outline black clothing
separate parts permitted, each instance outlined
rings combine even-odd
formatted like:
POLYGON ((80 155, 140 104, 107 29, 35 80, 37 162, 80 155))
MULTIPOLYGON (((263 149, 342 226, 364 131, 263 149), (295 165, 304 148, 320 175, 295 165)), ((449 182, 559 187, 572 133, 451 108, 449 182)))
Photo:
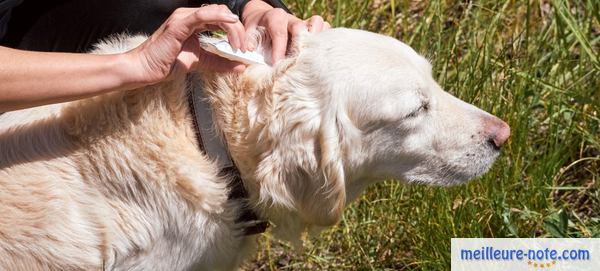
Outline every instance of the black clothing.
POLYGON ((0 0, 0 41, 4 35, 5 35, 9 19, 10 19, 12 8, 20 4, 24 0, 0 0))
MULTIPOLYGON (((133 34, 142 33, 151 34, 163 23, 176 8, 183 7, 197 7, 203 4, 225 4, 235 13, 241 16, 241 12, 248 0, 36 0, 0 0, 0 45, 27 50, 40 51, 75 52, 87 52, 98 41, 113 34, 127 32, 133 34)), ((289 12, 283 3, 279 0, 266 1, 273 6, 282 8, 289 12)))

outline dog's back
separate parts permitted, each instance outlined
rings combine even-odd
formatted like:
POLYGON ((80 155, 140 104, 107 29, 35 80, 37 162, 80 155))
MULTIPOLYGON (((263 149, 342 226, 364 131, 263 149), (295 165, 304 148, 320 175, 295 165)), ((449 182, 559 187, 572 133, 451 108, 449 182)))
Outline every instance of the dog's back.
POLYGON ((0 253, 0 267, 12 270, 74 269, 78 267, 93 268, 98 267, 102 242, 96 231, 103 226, 98 224, 105 208, 101 202, 96 201, 92 190, 84 188, 84 184, 69 154, 74 149, 65 139, 65 135, 58 125, 58 112, 63 105, 54 105, 6 113, 0 116, 0 253))
POLYGON ((103 268, 121 270, 181 270, 195 266, 207 269, 221 268, 230 269, 241 261, 242 254, 239 250, 244 238, 236 235, 233 227, 238 207, 227 201, 227 181, 217 177, 218 169, 197 149, 187 106, 185 79, 181 79, 124 93, 113 93, 76 102, 11 112, 0 115, 0 270, 94 270, 103 268))

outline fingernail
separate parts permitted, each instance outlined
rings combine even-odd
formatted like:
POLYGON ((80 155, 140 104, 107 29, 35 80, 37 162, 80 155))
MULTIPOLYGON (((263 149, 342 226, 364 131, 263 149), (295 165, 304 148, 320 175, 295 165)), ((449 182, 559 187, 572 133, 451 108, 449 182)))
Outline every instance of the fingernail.
POLYGON ((240 40, 238 40, 239 46, 239 48, 242 52, 243 53, 247 52, 246 51, 246 45, 240 40))
POLYGON ((229 15, 227 16, 233 20, 239 20, 239 19, 238 15, 234 14, 228 14, 229 15))
POLYGON ((256 50, 256 44, 255 46, 254 42, 249 42, 247 45, 249 51, 253 51, 256 50))

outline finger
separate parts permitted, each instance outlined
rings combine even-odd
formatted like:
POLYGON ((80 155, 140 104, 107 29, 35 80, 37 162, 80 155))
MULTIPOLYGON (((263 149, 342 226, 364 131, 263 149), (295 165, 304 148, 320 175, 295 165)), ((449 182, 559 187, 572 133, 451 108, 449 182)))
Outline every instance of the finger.
POLYGON ((300 20, 298 20, 291 24, 290 23, 289 32, 291 35, 291 43, 294 44, 299 36, 303 33, 305 33, 308 31, 307 26, 305 22, 300 20))
POLYGON ((185 17, 181 19, 173 19, 171 30, 176 34, 176 38, 182 41, 194 33, 202 31, 210 24, 214 25, 225 24, 231 24, 239 22, 239 17, 231 12, 226 6, 218 5, 212 5, 196 9, 196 10, 190 13, 185 17))
POLYGON ((245 25, 244 23, 246 38, 246 45, 248 50, 251 51, 255 51, 258 44, 258 40, 256 39, 260 37, 261 36, 257 34, 258 32, 258 25, 259 21, 255 20, 246 20, 245 25))
POLYGON ((232 31, 227 31, 227 40, 229 41, 230 45, 234 52, 235 51, 241 48, 240 42, 237 36, 237 34, 232 31))
POLYGON ((280 60, 284 58, 286 53, 288 38, 288 14, 281 9, 275 9, 268 11, 268 14, 264 17, 265 21, 261 22, 260 24, 266 26, 267 32, 271 39, 272 45, 272 64, 276 64, 280 60))
MULTIPOLYGON (((239 19, 232 22, 221 21, 215 24, 208 22, 206 24, 200 25, 194 30, 198 32, 207 31, 211 31, 219 29, 224 31, 227 33, 228 41, 234 50, 240 49, 245 52, 247 49, 245 29, 239 19)), ((211 11, 221 12, 231 14, 235 16, 226 6, 222 5, 211 5, 202 7, 203 8, 210 8, 211 11)), ((182 12, 186 12, 190 15, 194 15, 187 9, 182 9, 182 12)), ((190 9, 195 11, 198 9, 190 9)))
POLYGON ((246 45, 248 50, 251 51, 255 51, 258 44, 258 40, 260 37, 259 33, 258 35, 257 25, 252 25, 250 26, 246 25, 245 33, 246 37, 246 45))
POLYGON ((240 49, 244 52, 247 50, 246 31, 244 27, 240 22, 238 22, 231 24, 219 24, 218 26, 227 33, 227 38, 233 49, 240 49))
POLYGON ((255 51, 257 47, 258 43, 257 37, 259 37, 259 35, 256 35, 256 28, 249 28, 251 29, 246 29, 246 41, 247 49, 250 51, 255 51))
POLYGON ((324 26, 324 21, 322 17, 317 15, 313 16, 307 21, 307 27, 309 32, 313 33, 317 33, 322 31, 324 26))
POLYGON ((188 38, 184 44, 180 53, 177 58, 177 59, 181 65, 186 68, 185 72, 188 72, 196 68, 198 61, 200 57, 200 48, 199 39, 193 36, 188 38))
POLYGON ((240 45, 240 49, 244 52, 246 52, 248 47, 247 45, 246 30, 242 23, 238 21, 234 26, 237 34, 238 41, 240 45))
POLYGON ((185 74, 195 69, 198 63, 199 55, 199 49, 200 47, 198 39, 194 37, 189 37, 185 42, 182 48, 182 50, 177 57, 170 73, 166 80, 170 80, 180 75, 185 74))
POLYGON ((269 31, 269 34, 271 38, 272 44, 272 63, 275 64, 285 57, 285 55, 287 48, 288 36, 287 29, 277 29, 269 31))
POLYGON ((323 30, 326 30, 331 28, 331 27, 330 23, 326 22, 324 22, 323 30))

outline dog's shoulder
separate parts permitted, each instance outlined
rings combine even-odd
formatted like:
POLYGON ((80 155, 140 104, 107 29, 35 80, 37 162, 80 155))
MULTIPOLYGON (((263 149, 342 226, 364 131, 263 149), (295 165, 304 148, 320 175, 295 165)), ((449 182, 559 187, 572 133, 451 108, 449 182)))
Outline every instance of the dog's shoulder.
POLYGON ((97 43, 94 47, 89 53, 96 54, 116 54, 125 52, 134 49, 148 39, 148 36, 140 34, 136 35, 133 35, 125 33, 120 33, 111 35, 97 43))

